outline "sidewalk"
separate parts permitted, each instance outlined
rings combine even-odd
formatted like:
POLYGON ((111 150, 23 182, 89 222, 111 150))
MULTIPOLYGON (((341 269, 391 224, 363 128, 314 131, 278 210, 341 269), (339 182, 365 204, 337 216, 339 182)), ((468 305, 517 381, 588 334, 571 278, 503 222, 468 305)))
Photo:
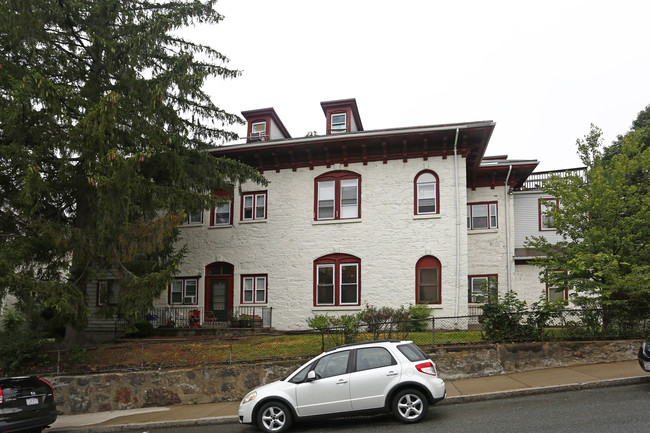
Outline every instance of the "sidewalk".
MULTIPOLYGON (((552 368, 485 377, 454 380, 445 380, 447 388, 447 399, 439 404, 450 404, 515 396, 630 384, 635 383, 650 382, 650 375, 641 369, 637 361, 629 361, 583 365, 557 368, 552 368)), ((72 432, 76 433, 95 432, 116 432, 133 429, 163 427, 209 425, 238 422, 237 415, 239 401, 128 410, 77 415, 61 415, 47 432, 72 432)))

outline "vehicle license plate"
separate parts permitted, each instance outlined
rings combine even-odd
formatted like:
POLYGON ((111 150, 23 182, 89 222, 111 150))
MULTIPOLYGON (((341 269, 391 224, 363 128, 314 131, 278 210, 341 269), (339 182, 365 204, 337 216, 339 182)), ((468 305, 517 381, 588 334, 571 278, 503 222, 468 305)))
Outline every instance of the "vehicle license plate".
POLYGON ((26 399, 26 405, 35 405, 39 404, 39 401, 37 397, 33 397, 35 398, 30 398, 26 399))
POLYGON ((650 371, 650 362, 646 361, 644 361, 644 368, 646 371, 650 371))

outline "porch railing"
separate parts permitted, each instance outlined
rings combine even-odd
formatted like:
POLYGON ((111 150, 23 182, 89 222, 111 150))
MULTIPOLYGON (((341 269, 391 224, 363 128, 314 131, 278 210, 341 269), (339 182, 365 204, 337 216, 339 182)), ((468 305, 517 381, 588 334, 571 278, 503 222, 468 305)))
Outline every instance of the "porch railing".
POLYGON ((272 327, 272 307, 250 306, 236 306, 228 315, 227 311, 207 309, 203 307, 191 306, 167 306, 155 308, 145 315, 145 319, 151 323, 155 328, 187 328, 210 327, 272 327))

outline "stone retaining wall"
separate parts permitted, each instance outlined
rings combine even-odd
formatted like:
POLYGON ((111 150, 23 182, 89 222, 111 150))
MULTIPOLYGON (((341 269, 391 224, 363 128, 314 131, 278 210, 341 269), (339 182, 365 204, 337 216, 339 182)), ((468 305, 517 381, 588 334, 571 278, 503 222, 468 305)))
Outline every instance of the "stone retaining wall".
MULTIPOLYGON (((165 370, 102 374, 79 376, 58 376, 45 378, 54 386, 57 408, 64 414, 76 414, 127 409, 238 400, 254 387, 277 380, 288 375, 305 361, 283 361, 282 362, 251 364, 238 364, 181 370, 165 370)), ((443 379, 455 379, 484 376, 553 367, 628 360, 635 359, 641 341, 624 341, 568 342, 476 345, 466 346, 440 347, 430 352, 430 357, 434 360, 443 379)))

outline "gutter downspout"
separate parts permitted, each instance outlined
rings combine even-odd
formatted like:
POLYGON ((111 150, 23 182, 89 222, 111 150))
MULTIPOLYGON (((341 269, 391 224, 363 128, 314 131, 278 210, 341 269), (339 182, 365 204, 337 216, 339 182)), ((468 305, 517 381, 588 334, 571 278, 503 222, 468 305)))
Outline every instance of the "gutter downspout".
POLYGON ((508 185, 510 174, 511 176, 512 165, 510 165, 507 177, 506 176, 504 197, 505 203, 505 217, 506 239, 506 249, 507 271, 507 291, 510 292, 511 290, 511 272, 512 274, 511 265, 510 247, 511 241, 510 233, 509 212, 509 189, 508 185))
POLYGON ((460 275, 461 271, 460 260, 461 256, 460 251, 460 235, 461 229, 459 185, 458 172, 458 165, 457 144, 459 133, 459 128, 457 128, 454 143, 454 165, 455 175, 456 211, 456 284, 456 291, 455 310, 456 324, 458 323, 459 309, 460 285, 460 275))

